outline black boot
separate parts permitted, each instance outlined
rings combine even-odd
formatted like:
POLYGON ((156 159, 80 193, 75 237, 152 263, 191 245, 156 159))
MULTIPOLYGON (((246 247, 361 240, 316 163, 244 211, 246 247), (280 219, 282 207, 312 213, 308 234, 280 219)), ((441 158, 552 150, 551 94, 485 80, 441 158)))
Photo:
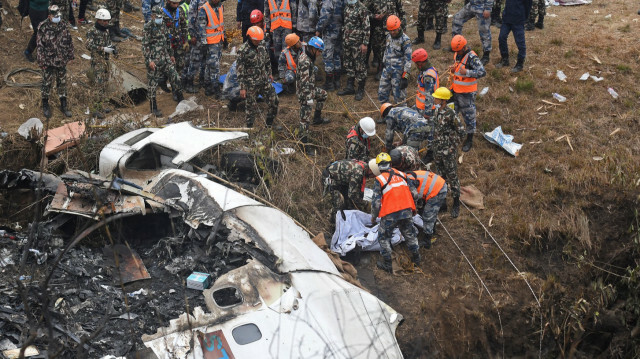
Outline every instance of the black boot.
POLYGON ((516 65, 514 67, 511 71, 512 73, 516 73, 522 71, 525 59, 523 58, 518 58, 516 65))
POLYGON ((174 94, 175 99, 174 100, 179 103, 184 100, 184 97, 182 91, 174 91, 173 96, 174 94))
POLYGON ((452 218, 456 218, 459 216, 460 206, 460 201, 459 197, 454 197, 453 204, 451 212, 451 216, 452 218))
POLYGON ((494 4, 491 15, 491 25, 493 26, 500 27, 502 22, 500 16, 500 7, 496 7, 494 4))
POLYGON ((433 30, 434 28, 434 19, 435 18, 431 17, 427 19, 425 30, 428 31, 433 30))
POLYGON ((155 97, 150 99, 150 107, 151 113, 157 117, 161 117, 162 116, 162 112, 157 108, 157 104, 156 99, 155 97))
POLYGON ((420 265, 421 261, 420 255, 418 250, 414 251, 416 252, 412 252, 411 259, 414 265, 417 267, 420 265))
POLYGON ((64 117, 72 117, 72 115, 71 111, 69 111, 66 97, 60 97, 60 108, 61 112, 66 116, 64 117))
POLYGON ((535 27, 540 28, 538 29, 543 29, 544 27, 544 17, 543 15, 539 15, 538 21, 535 23, 535 27))
POLYGON ((426 249, 430 249, 431 247, 432 242, 433 234, 426 234, 425 232, 425 239, 423 245, 426 249))
POLYGON ((125 0, 122 10, 125 12, 129 13, 133 13, 134 11, 132 6, 130 2, 126 1, 125 0))
POLYGON ((437 33, 435 38, 434 43, 432 47, 435 50, 437 50, 441 48, 441 35, 443 34, 437 33))
POLYGON ((325 91, 329 92, 334 90, 333 73, 326 73, 326 76, 324 85, 322 87, 325 91))
POLYGON ((424 32, 422 31, 418 31, 417 36, 412 42, 412 44, 416 45, 419 44, 424 43, 425 39, 424 38, 424 32))
POLYGON ((463 143, 462 151, 464 152, 468 152, 472 147, 473 143, 473 134, 471 133, 469 133, 463 143))
POLYGON ((215 94, 215 92, 214 85, 210 84, 209 85, 205 85, 205 95, 207 96, 211 96, 215 94))
POLYGON ((194 80, 192 79, 186 79, 185 82, 186 82, 185 89, 187 93, 189 93, 194 94, 200 92, 196 88, 194 84, 194 80))
POLYGON ((301 138, 302 145, 302 149, 304 152, 306 154, 310 156, 315 156, 316 155, 316 151, 314 147, 309 145, 308 135, 307 137, 306 135, 301 138))
POLYGON ((228 110, 233 112, 237 111, 237 107, 238 103, 242 100, 238 99, 231 99, 229 102, 228 106, 228 110))
POLYGON ((484 51, 482 58, 481 57, 481 62, 483 66, 485 66, 489 63, 490 59, 490 51, 484 51))
POLYGON ((525 25, 525 30, 528 31, 533 31, 535 29, 535 25, 534 25, 533 21, 527 21, 527 23, 525 25))
POLYGON ((48 102, 48 98, 43 98, 42 101, 42 107, 43 113, 46 118, 50 118, 51 116, 51 110, 48 102))
POLYGON ((365 80, 363 80, 358 83, 358 88, 354 98, 356 101, 360 101, 363 99, 364 95, 365 80))
POLYGON ((164 92, 169 93, 172 91, 167 87, 167 82, 166 78, 164 78, 158 83, 158 87, 160 87, 164 92))
POLYGON ((508 55, 502 55, 501 61, 494 66, 498 69, 505 67, 508 67, 510 64, 508 55))
POLYGON ((340 89, 341 85, 341 75, 340 71, 338 71, 334 73, 333 80, 334 90, 337 91, 340 89))
POLYGON ((329 123, 330 121, 329 119, 323 118, 321 116, 321 110, 317 110, 317 108, 314 113, 314 116, 313 120, 312 125, 320 125, 329 123))
POLYGON ((347 80, 347 84, 345 88, 338 92, 336 93, 340 96, 355 94, 354 83, 355 79, 353 78, 348 78, 347 80))
POLYGON ((392 274, 393 272, 392 265, 392 261, 391 257, 387 257, 383 258, 383 261, 378 261, 377 263, 377 267, 387 272, 392 274))

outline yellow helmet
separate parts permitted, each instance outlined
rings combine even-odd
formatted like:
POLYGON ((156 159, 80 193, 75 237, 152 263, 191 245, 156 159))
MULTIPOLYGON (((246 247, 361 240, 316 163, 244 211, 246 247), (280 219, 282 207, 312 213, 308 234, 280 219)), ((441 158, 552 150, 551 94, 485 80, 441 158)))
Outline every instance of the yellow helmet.
POLYGON ((379 166, 380 163, 391 162, 391 158, 389 154, 385 152, 382 152, 378 154, 376 158, 376 164, 378 164, 379 166))
POLYGON ((433 99, 434 98, 445 100, 449 100, 452 96, 452 94, 450 90, 445 87, 440 87, 436 89, 432 95, 433 99))

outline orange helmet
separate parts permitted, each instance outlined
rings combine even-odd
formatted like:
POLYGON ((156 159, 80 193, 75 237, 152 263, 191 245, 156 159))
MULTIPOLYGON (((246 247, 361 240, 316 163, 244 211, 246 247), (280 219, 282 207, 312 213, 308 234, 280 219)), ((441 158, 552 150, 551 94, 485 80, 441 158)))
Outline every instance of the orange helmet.
POLYGON ((285 38, 285 44, 286 44, 288 48, 290 48, 298 43, 300 39, 298 35, 294 33, 290 33, 292 34, 288 34, 285 38))
POLYGON ((463 36, 458 34, 453 37, 451 41, 451 47, 452 51, 457 52, 462 50, 467 43, 467 41, 463 36))
POLYGON ((258 41, 262 41, 264 38, 264 33, 262 29, 260 27, 256 26, 251 26, 247 31, 247 35, 250 39, 258 41))
POLYGON ((426 50, 422 48, 419 48, 412 53, 412 57, 411 58, 413 62, 419 62, 426 61, 428 58, 428 54, 426 50))
POLYGON ((263 13, 259 10, 256 9, 252 11, 250 15, 250 20, 251 24, 256 24, 262 21, 263 19, 263 13))
POLYGON ((400 20, 397 16, 393 15, 392 15, 387 18, 386 27, 387 25, 387 30, 389 30, 390 31, 398 29, 401 27, 401 22, 400 20))
POLYGON ((392 106, 392 104, 390 103, 384 103, 380 108, 380 113, 383 119, 386 115, 392 106))

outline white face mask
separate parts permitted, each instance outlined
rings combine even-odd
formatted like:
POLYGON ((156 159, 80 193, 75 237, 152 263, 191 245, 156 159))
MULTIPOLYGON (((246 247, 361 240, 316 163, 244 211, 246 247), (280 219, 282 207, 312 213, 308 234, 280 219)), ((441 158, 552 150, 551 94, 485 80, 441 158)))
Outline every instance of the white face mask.
POLYGON ((155 17, 154 22, 159 25, 162 24, 163 20, 162 18, 156 18, 155 17))
POLYGON ((62 20, 61 19, 58 15, 57 17, 52 17, 51 21, 54 23, 58 23, 62 20))

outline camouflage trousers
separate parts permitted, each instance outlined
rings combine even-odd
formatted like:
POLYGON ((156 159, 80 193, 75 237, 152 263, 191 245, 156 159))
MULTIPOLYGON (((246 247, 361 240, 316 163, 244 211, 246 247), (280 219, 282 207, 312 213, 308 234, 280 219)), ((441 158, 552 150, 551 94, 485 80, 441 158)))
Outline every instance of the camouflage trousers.
POLYGON ((411 210, 407 209, 392 213, 385 216, 381 219, 378 231, 378 240, 381 247, 380 253, 384 259, 391 259, 392 252, 391 241, 394 229, 397 227, 407 243, 407 246, 410 252, 417 252, 419 248, 417 237, 418 232, 413 223, 411 210))
POLYGON ((296 73, 292 70, 287 69, 284 74, 283 80, 283 84, 287 84, 294 85, 295 87, 296 73))
POLYGON ((148 90, 147 98, 154 99, 156 96, 156 92, 159 81, 163 79, 168 79, 171 85, 172 90, 177 91, 181 91, 181 85, 179 77, 174 65, 174 64, 169 61, 165 61, 156 63, 156 69, 152 70, 147 66, 148 90))
POLYGON ((472 9, 470 4, 467 4, 458 12, 453 16, 452 25, 452 35, 454 36, 462 33, 463 25, 469 20, 476 18, 478 23, 478 28, 483 47, 483 52, 489 52, 492 50, 490 25, 491 25, 491 18, 484 18, 482 11, 477 12, 472 9))
POLYGON ((207 55, 206 50, 207 50, 205 45, 198 42, 190 47, 189 58, 187 62, 186 66, 184 70, 184 77, 187 79, 193 80, 196 74, 200 73, 201 82, 203 82, 206 75, 205 56, 207 55))
POLYGON ((449 192, 452 193, 453 198, 460 198, 460 184, 457 172, 457 150, 448 149, 445 154, 441 151, 435 150, 434 163, 438 174, 444 178, 447 184, 449 192))
POLYGON ((377 22, 371 21, 371 28, 370 42, 371 50, 373 54, 374 61, 380 64, 382 63, 382 61, 385 49, 387 29, 386 31, 386 24, 379 23, 376 25, 377 22))
POLYGON ((180 46, 178 47, 172 48, 172 54, 175 59, 175 68, 179 75, 180 75, 184 72, 186 62, 185 57, 186 59, 186 53, 183 48, 180 46))
POLYGON ((346 72, 346 76, 350 78, 354 78, 357 84, 366 79, 367 73, 367 68, 366 51, 364 54, 360 49, 360 44, 349 44, 345 43, 343 49, 343 62, 342 66, 346 72))
MULTIPOLYGON (((299 137, 302 138, 308 136, 308 129, 311 122, 312 116, 312 107, 305 102, 302 102, 300 108, 300 122, 299 137)), ((327 92, 323 89, 318 87, 314 87, 313 94, 313 99, 315 102, 315 111, 320 111, 324 108, 324 103, 327 99, 327 92)))
POLYGON ((356 209, 354 203, 348 196, 348 188, 345 184, 341 186, 331 186, 326 189, 326 197, 329 200, 331 208, 331 217, 329 218, 335 219, 337 211, 346 210, 356 209))
POLYGON ((107 0, 105 4, 107 9, 109 12, 111 16, 110 24, 113 25, 119 25, 120 21, 120 11, 123 6, 124 2, 124 0, 107 0))
POLYGON ((435 16, 435 29, 436 33, 441 34, 445 33, 447 29, 448 7, 448 2, 445 0, 421 0, 420 2, 418 15, 417 28, 418 32, 424 32, 425 30, 427 19, 435 16))
POLYGON ((475 105, 476 91, 471 93, 454 93, 453 96, 455 107, 456 112, 462 115, 465 122, 467 134, 474 134, 476 127, 476 103, 475 105))
POLYGON ((220 60, 222 53, 222 43, 218 43, 216 44, 210 44, 204 45, 206 53, 205 58, 206 62, 205 71, 204 84, 207 86, 219 86, 220 60))
POLYGON ((529 22, 533 23, 536 22, 536 19, 538 16, 543 17, 545 16, 546 12, 545 0, 533 0, 533 2, 530 13, 529 22))
POLYGON ((109 79, 109 63, 104 60, 99 59, 91 62, 91 71, 93 75, 93 82, 96 88, 98 97, 105 97, 106 93, 107 84, 109 79))
POLYGON ((262 96, 264 100, 269 106, 266 117, 268 119, 275 119, 278 110, 279 100, 274 88, 269 81, 255 82, 246 92, 246 103, 245 107, 246 121, 248 127, 252 127, 256 118, 260 115, 260 110, 257 104, 257 100, 258 94, 262 96))
POLYGON ((499 16, 501 15, 502 5, 504 1, 505 0, 494 0, 494 4, 492 9, 492 13, 496 13, 500 15, 499 16))
POLYGON ((378 91, 378 100, 382 103, 389 102, 390 93, 393 93, 395 104, 404 104, 407 94, 407 89, 400 89, 400 82, 402 77, 403 69, 396 69, 389 66, 385 66, 380 79, 378 91))
POLYGON ((57 92, 59 97, 67 97, 66 82, 66 67, 53 67, 49 66, 42 70, 43 74, 43 78, 42 82, 41 91, 42 99, 49 99, 51 89, 55 80, 56 84, 57 92))
POLYGON ((340 34, 340 30, 339 28, 334 31, 325 31, 322 38, 325 44, 325 48, 322 52, 322 56, 326 74, 327 73, 331 73, 338 72, 342 69, 341 63, 342 45, 340 34))
POLYGON ((445 203, 448 189, 447 188, 447 184, 445 183, 442 188, 437 195, 427 200, 425 204, 421 214, 423 221, 423 232, 429 235, 433 234, 434 227, 437 219, 437 215, 441 206, 445 203))
MULTIPOLYGON (((278 59, 282 50, 282 49, 286 47, 285 38, 287 35, 292 33, 292 29, 287 29, 283 27, 280 27, 271 31, 271 39, 273 46, 274 51, 273 52, 275 59, 278 59)), ((269 50, 269 47, 266 48, 269 50)))

